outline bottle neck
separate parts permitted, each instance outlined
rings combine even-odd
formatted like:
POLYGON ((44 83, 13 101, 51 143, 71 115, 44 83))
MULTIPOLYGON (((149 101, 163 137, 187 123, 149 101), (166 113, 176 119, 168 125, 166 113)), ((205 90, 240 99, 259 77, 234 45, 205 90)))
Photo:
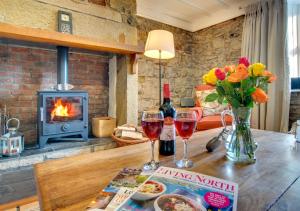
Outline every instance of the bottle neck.
POLYGON ((164 97, 163 100, 163 104, 170 104, 171 101, 169 97, 164 97))

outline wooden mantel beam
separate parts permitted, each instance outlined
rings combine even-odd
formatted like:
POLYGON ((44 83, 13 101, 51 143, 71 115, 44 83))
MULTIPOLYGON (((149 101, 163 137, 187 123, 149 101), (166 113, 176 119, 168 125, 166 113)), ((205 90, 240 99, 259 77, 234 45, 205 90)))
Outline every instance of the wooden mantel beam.
POLYGON ((131 45, 116 43, 111 43, 102 41, 92 38, 83 37, 75 35, 67 34, 62 33, 43 29, 38 29, 20 26, 13 25, 4 23, 0 23, 0 38, 8 38, 17 40, 33 42, 49 44, 59 46, 57 45, 96 51, 117 53, 120 54, 127 54, 131 55, 136 54, 141 54, 144 50, 142 46, 131 45))

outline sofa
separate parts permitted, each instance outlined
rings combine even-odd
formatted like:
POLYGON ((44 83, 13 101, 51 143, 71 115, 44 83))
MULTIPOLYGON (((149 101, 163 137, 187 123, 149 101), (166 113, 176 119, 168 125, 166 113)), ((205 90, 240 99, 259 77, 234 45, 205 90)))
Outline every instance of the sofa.
MULTIPOLYGON (((198 99, 195 99, 195 107, 191 108, 191 109, 195 111, 197 115, 197 125, 196 129, 199 131, 200 131, 222 127, 223 125, 222 126, 221 114, 203 115, 204 114, 203 109, 205 108, 201 107, 201 101, 200 103, 198 99)), ((195 91, 197 92, 198 91, 213 90, 214 88, 213 86, 207 85, 200 85, 195 87, 195 91)), ((228 115, 225 116, 225 121, 227 125, 231 125, 232 123, 232 117, 228 115)))

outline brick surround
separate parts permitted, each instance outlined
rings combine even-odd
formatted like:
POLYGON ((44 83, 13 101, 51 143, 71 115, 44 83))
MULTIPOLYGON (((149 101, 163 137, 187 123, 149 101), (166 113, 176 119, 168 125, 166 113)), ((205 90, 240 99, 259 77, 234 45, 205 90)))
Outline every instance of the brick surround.
MULTIPOLYGON (((0 108, 6 104, 11 117, 15 117, 21 119, 21 126, 20 130, 24 133, 26 146, 36 143, 36 126, 37 104, 36 92, 39 90, 48 90, 56 84, 56 51, 51 49, 43 49, 10 45, 0 45, 0 108)), ((75 86, 75 89, 88 91, 89 95, 89 119, 96 115, 106 116, 108 111, 108 66, 109 58, 105 55, 70 52, 69 59, 69 82, 75 86)))

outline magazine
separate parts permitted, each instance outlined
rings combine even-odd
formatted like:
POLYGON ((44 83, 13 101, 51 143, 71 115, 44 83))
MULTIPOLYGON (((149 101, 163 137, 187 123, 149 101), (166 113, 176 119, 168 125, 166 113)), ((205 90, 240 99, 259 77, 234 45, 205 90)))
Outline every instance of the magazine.
POLYGON ((148 175, 143 174, 141 169, 135 169, 125 168, 119 172, 117 176, 113 179, 107 187, 99 192, 95 200, 94 200, 88 205, 87 210, 90 211, 111 210, 115 210, 118 206, 134 192, 134 190, 148 178, 148 175))
POLYGON ((124 201, 119 206, 116 210, 121 211, 138 211, 142 210, 149 211, 155 210, 156 211, 237 211, 237 204, 238 184, 228 181, 205 175, 179 169, 164 167, 160 167, 142 184, 124 201))

